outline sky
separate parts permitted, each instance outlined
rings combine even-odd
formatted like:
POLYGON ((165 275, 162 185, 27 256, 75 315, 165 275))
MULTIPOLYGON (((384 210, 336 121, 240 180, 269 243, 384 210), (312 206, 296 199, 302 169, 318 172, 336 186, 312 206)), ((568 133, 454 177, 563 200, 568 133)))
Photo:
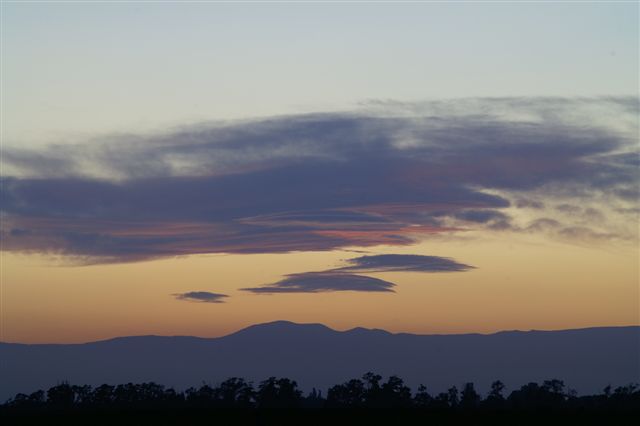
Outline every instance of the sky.
POLYGON ((638 145, 639 6, 636 2, 316 3, 2 3, 1 39, 1 309, 0 340, 14 342, 83 342, 131 334, 219 336, 256 323, 277 320, 322 323, 341 330, 359 326, 414 333, 459 333, 640 324, 639 214, 640 156, 638 145))

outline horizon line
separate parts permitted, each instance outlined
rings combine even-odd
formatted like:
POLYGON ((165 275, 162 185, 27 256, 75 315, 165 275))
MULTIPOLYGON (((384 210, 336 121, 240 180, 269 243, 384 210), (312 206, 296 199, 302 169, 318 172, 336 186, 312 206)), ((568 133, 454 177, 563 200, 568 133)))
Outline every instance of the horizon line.
POLYGON ((107 342, 115 340, 137 338, 148 338, 152 337, 163 338, 188 338, 206 340, 213 340, 231 336, 256 327, 274 325, 278 323, 297 326, 320 326, 337 333, 346 333, 358 330, 377 332, 383 332, 395 336, 401 335, 422 336, 490 336, 505 333, 553 332, 576 331, 596 329, 615 328, 640 328, 640 323, 636 324, 620 325, 602 325, 572 328, 550 329, 530 329, 526 330, 516 329, 506 329, 488 333, 474 332, 450 333, 428 333, 428 334, 405 332, 394 332, 378 328, 370 328, 358 326, 341 330, 333 328, 321 323, 308 323, 296 322, 288 320, 275 320, 261 323, 257 323, 245 326, 228 333, 215 336, 206 337, 193 335, 161 335, 155 334, 129 335, 109 337, 102 339, 78 342, 25 343, 21 342, 0 340, 0 344, 33 346, 38 345, 82 345, 107 342))

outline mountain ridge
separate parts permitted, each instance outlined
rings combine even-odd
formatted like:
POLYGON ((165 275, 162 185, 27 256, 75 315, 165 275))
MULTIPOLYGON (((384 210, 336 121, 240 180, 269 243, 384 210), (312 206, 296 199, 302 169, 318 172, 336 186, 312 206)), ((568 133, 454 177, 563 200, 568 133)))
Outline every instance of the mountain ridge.
POLYGON ((154 334, 142 335, 118 336, 102 339, 84 342, 62 343, 29 343, 0 341, 0 345, 22 345, 26 346, 45 345, 83 345, 101 343, 129 339, 156 338, 179 339, 210 340, 222 339, 239 334, 251 331, 262 330, 275 330, 274 326, 285 326, 286 330, 281 327, 278 331, 289 331, 294 330, 301 331, 304 327, 307 331, 312 326, 317 329, 321 329, 335 333, 357 333, 366 332, 379 333, 381 332, 393 336, 414 336, 427 337, 450 336, 492 336, 513 333, 542 333, 575 332, 591 330, 624 329, 640 329, 640 325, 604 326, 593 326, 587 327, 545 330, 541 329, 518 330, 520 329, 503 330, 487 333, 474 332, 466 333, 433 333, 425 334, 405 332, 392 332, 387 330, 376 328, 356 327, 344 330, 338 330, 320 323, 300 323, 284 320, 277 320, 263 323, 259 323, 247 326, 235 331, 220 336, 208 337, 185 335, 158 335, 154 334))
POLYGON ((640 326, 596 327, 555 331, 509 331, 487 334, 420 335, 359 328, 339 332, 321 324, 302 325, 288 322, 275 322, 249 327, 221 337, 205 338, 186 336, 132 336, 78 344, 0 344, 0 400, 5 400, 19 392, 28 393, 64 382, 89 385, 154 382, 179 389, 200 385, 203 381, 220 382, 230 377, 241 377, 256 383, 271 376, 286 377, 297 381, 303 390, 324 389, 371 371, 384 376, 397 375, 414 389, 425 383, 431 391, 444 391, 453 385, 461 386, 472 381, 483 391, 495 380, 501 380, 510 388, 555 378, 564 381, 580 393, 598 393, 607 385, 620 386, 640 381, 640 326))

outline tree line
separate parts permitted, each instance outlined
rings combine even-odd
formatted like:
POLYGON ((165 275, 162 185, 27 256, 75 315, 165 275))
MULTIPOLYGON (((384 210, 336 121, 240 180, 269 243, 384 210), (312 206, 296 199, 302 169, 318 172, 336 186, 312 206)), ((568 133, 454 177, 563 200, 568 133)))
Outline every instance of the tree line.
POLYGON ((116 386, 105 384, 96 387, 64 383, 28 394, 19 393, 4 403, 0 408, 3 414, 35 411, 135 409, 150 410, 183 409, 240 409, 305 408, 368 409, 372 408, 415 409, 438 412, 451 412, 541 410, 583 410, 640 411, 640 387, 636 384, 613 388, 609 385, 600 394, 579 396, 574 391, 567 388, 563 381, 555 379, 545 381, 541 384, 532 382, 524 385, 507 394, 504 383, 495 381, 484 398, 476 389, 473 383, 466 383, 459 389, 454 385, 446 391, 432 394, 421 384, 414 393, 400 377, 392 376, 383 381, 382 376, 369 372, 361 377, 330 387, 325 395, 315 389, 306 395, 299 389, 296 381, 286 378, 271 377, 261 382, 255 388, 252 383, 237 377, 227 379, 216 386, 205 384, 199 387, 192 387, 181 392, 155 383, 121 384, 116 386))

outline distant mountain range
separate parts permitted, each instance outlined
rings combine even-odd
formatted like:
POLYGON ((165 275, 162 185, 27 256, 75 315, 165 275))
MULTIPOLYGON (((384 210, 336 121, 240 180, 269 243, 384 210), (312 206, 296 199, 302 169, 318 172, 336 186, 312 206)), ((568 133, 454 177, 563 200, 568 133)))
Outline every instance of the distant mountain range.
POLYGON ((271 376, 293 378, 305 391, 314 387, 325 391, 330 386, 372 371, 384 376, 398 375, 415 390, 422 382, 432 393, 472 381, 480 391, 486 391, 492 381, 499 379, 506 383, 508 392, 528 382, 559 378, 580 394, 600 392, 608 384, 616 386, 640 381, 640 326, 608 327, 555 331, 506 331, 493 334, 433 335, 394 334, 385 331, 360 328, 340 332, 319 324, 300 324, 278 321, 251 326, 232 334, 216 338, 143 336, 118 338, 83 344, 26 344, 0 343, 0 403, 20 392, 29 393, 38 389, 46 389, 60 382, 97 385, 152 381, 179 389, 200 385, 205 382, 214 384, 232 376, 242 377, 257 383, 271 376))

